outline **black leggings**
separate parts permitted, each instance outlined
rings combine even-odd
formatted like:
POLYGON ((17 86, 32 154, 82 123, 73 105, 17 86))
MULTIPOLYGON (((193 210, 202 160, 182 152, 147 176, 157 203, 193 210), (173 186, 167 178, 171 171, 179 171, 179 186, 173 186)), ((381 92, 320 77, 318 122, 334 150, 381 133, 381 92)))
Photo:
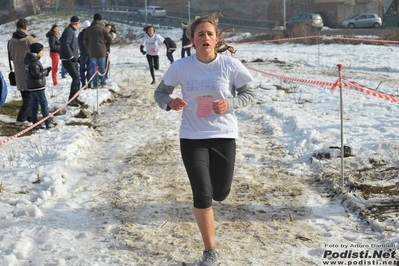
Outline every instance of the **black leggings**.
POLYGON ((236 146, 235 139, 204 139, 198 140, 184 139, 180 139, 180 145, 182 158, 190 181, 193 195, 194 207, 203 209, 212 206, 212 199, 216 201, 223 201, 230 193, 234 169, 236 150, 236 146))
POLYGON ((157 55, 148 55, 148 54, 146 55, 148 63, 150 68, 150 72, 153 80, 155 80, 154 69, 157 70, 159 69, 159 56, 157 55))

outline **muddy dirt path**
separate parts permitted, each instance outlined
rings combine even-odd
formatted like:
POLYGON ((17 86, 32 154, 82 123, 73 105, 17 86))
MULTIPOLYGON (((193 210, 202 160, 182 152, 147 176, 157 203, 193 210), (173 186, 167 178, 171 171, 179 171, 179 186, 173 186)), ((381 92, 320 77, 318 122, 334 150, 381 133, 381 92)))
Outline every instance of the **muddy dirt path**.
MULTIPOLYGON (((191 192, 188 181, 180 156, 178 134, 180 113, 161 111, 152 99, 154 89, 143 79, 122 80, 117 83, 122 89, 114 102, 106 104, 98 122, 98 128, 100 135, 98 149, 88 156, 100 158, 91 165, 98 168, 98 174, 109 175, 109 184, 98 184, 103 202, 94 212, 108 223, 107 229, 99 229, 99 233, 108 235, 103 252, 118 258, 118 263, 124 265, 197 265, 201 256, 202 242, 192 213, 191 192), (125 142, 133 134, 139 139, 138 143, 125 142), (110 226, 115 220, 121 223, 110 226), (125 131, 128 122, 130 130, 125 131)), ((323 192, 323 187, 311 183, 313 173, 309 170, 308 174, 296 171, 294 158, 285 153, 281 145, 273 137, 274 133, 282 130, 275 119, 255 106, 252 114, 237 112, 240 126, 240 136, 237 140, 237 162, 232 192, 225 202, 214 204, 216 220, 217 242, 222 265, 319 265, 322 245, 331 239, 331 230, 342 232, 342 236, 353 227, 362 228, 362 223, 351 217, 346 218, 345 210, 328 194, 323 192), (347 220, 346 226, 341 224, 340 216, 347 220)), ((334 240, 347 241, 342 237, 335 237, 334 240)))

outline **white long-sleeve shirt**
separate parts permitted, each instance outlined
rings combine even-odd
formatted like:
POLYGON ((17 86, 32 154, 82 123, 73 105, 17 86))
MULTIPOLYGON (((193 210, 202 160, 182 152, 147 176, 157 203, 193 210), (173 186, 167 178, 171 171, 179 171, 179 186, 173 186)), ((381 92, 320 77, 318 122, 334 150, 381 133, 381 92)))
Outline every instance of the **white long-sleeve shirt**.
POLYGON ((151 37, 147 35, 149 34, 145 34, 143 38, 142 37, 141 45, 144 46, 148 55, 152 55, 154 56, 159 54, 159 44, 161 44, 164 42, 164 38, 161 36, 157 34, 155 34, 151 37))
POLYGON ((183 58, 174 62, 169 68, 165 74, 163 80, 154 93, 155 100, 161 108, 167 109, 167 105, 173 98, 170 97, 175 87, 181 86, 182 94, 182 98, 187 101, 187 105, 183 108, 181 125, 180 130, 180 138, 195 139, 224 138, 236 138, 238 134, 238 128, 237 119, 233 109, 245 106, 252 102, 254 96, 253 89, 250 83, 253 79, 249 72, 240 61, 229 56, 218 54, 216 59, 209 63, 203 63, 198 60, 195 55, 183 58), (198 116, 198 100, 200 96, 211 96, 212 100, 223 99, 227 99, 230 108, 223 114, 216 114, 212 110, 208 116, 204 117, 198 116))

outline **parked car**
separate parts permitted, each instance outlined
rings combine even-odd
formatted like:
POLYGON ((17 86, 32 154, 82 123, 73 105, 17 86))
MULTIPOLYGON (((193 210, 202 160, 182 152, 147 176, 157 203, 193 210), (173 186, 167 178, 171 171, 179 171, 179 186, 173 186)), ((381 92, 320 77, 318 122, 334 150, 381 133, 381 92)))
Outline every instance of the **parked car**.
POLYGON ((363 28, 372 27, 377 28, 381 26, 382 25, 382 21, 381 17, 377 14, 367 13, 362 13, 364 14, 359 14, 351 18, 345 20, 341 22, 341 27, 348 28, 363 28))
POLYGON ((147 13, 147 16, 160 17, 166 17, 167 15, 166 11, 163 7, 159 6, 147 6, 147 12, 146 11, 145 8, 141 9, 138 10, 138 14, 141 15, 145 16, 146 12, 147 13))
POLYGON ((323 28, 324 24, 323 25, 323 20, 320 14, 314 13, 301 13, 303 14, 298 14, 290 18, 286 23, 286 28, 289 29, 294 27, 295 26, 304 25, 321 30, 323 28))

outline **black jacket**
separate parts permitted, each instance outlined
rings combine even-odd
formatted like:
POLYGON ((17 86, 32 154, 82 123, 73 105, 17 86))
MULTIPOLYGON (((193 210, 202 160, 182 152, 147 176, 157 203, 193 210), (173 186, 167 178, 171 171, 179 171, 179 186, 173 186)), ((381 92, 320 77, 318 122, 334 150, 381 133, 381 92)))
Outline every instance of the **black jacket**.
POLYGON ((167 37, 164 39, 164 44, 166 45, 168 49, 172 48, 176 48, 176 44, 171 38, 167 37))
POLYGON ((187 35, 187 28, 185 28, 184 30, 183 28, 182 41, 182 46, 186 46, 190 44, 191 43, 189 37, 187 35))
POLYGON ((61 43, 57 36, 52 32, 50 30, 46 35, 46 36, 48 39, 49 46, 50 48, 50 52, 60 53, 61 47, 61 43))
POLYGON ((75 34, 76 30, 71 24, 63 31, 60 41, 61 41, 61 49, 60 56, 61 60, 70 60, 73 58, 78 59, 79 55, 78 42, 75 34))
POLYGON ((83 40, 86 29, 84 29, 79 33, 78 38, 78 42, 80 54, 83 54, 88 56, 89 55, 88 50, 84 45, 83 40))
POLYGON ((30 91, 34 91, 43 90, 45 89, 46 81, 46 77, 49 73, 48 69, 43 69, 43 67, 40 61, 40 58, 34 53, 27 53, 24 58, 24 62, 26 66, 26 73, 25 77, 27 88, 30 91))

